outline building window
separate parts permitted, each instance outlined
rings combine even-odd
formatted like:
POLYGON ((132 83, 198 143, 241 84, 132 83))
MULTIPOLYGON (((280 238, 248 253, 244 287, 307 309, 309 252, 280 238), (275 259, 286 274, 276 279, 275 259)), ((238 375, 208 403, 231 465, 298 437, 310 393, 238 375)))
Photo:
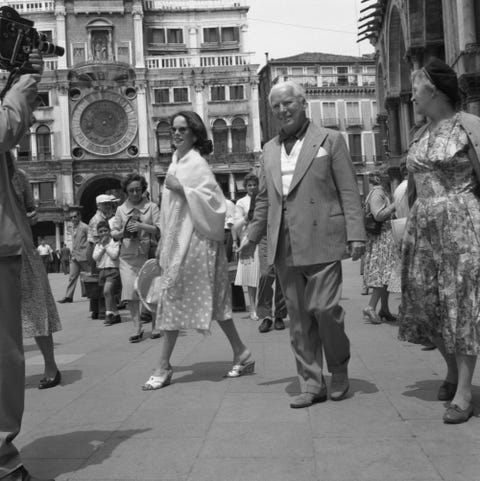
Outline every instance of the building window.
POLYGON ((302 76, 303 74, 303 67, 292 67, 291 71, 293 76, 302 76))
POLYGON ((224 42, 238 42, 239 40, 239 28, 237 27, 223 27, 221 30, 221 41, 224 42))
POLYGON ((165 29, 161 29, 153 28, 148 31, 149 35, 149 43, 162 44, 166 43, 165 29))
POLYGON ((346 102, 346 118, 347 126, 357 126, 362 124, 360 110, 360 106, 359 102, 346 102))
POLYGON ((169 93, 169 89, 167 88, 160 88, 158 89, 154 89, 154 100, 155 104, 169 103, 170 102, 169 93))
POLYGON ((169 153, 172 151, 171 138, 171 133, 170 124, 166 121, 162 121, 158 123, 156 130, 158 150, 159 153, 169 153))
POLYGON ((222 154, 227 153, 228 149, 228 129, 226 123, 223 119, 217 119, 213 124, 212 129, 214 148, 214 154, 222 154))
POLYGON ((37 95, 37 99, 39 100, 39 104, 38 107, 49 107, 50 105, 50 103, 49 92, 43 92, 39 91, 37 95))
POLYGON ((229 87, 230 100, 244 100, 244 89, 243 85, 235 85, 229 87))
POLYGON ((158 88, 154 89, 154 104, 179 103, 189 103, 189 96, 188 87, 175 87, 173 88, 158 88))
POLYGON ((336 110, 336 106, 335 102, 322 102, 322 120, 323 126, 328 127, 334 127, 338 126, 338 122, 336 110))
POLYGON ((218 43, 220 39, 219 36, 219 29, 217 28, 204 28, 203 31, 204 43, 218 43))
POLYGON ((348 85, 348 67, 337 67, 337 81, 338 85, 348 85))
POLYGON ((39 199, 40 203, 48 203, 54 201, 54 183, 52 182, 40 182, 39 184, 38 182, 39 192, 39 199))
POLYGON ((189 102, 188 95, 188 88, 186 87, 179 87, 177 88, 173 88, 173 102, 176 103, 187 103, 189 102))
POLYGON ((245 123, 243 119, 238 117, 233 120, 231 128, 232 142, 232 152, 237 153, 241 153, 246 152, 246 127, 245 123))
POLYGON ((40 125, 36 131, 37 153, 37 157, 39 161, 51 160, 51 147, 50 130, 48 126, 44 125, 40 125))
POLYGON ((335 85, 336 81, 334 74, 334 70, 333 67, 321 67, 322 86, 330 86, 335 85))
POLYGON ((363 163, 362 149, 361 140, 361 133, 355 133, 353 134, 348 134, 348 140, 350 153, 353 163, 363 163))
POLYGON ((226 100, 225 91, 225 86, 212 86, 210 90, 211 92, 211 100, 214 101, 224 101, 226 100))
POLYGON ((19 161, 30 161, 31 159, 31 138, 29 133, 26 133, 21 139, 18 145, 17 150, 17 156, 19 161))
POLYGON ((173 29, 167 29, 167 43, 172 44, 170 43, 177 44, 182 44, 183 42, 183 31, 184 30, 175 28, 176 29, 171 28, 173 29))

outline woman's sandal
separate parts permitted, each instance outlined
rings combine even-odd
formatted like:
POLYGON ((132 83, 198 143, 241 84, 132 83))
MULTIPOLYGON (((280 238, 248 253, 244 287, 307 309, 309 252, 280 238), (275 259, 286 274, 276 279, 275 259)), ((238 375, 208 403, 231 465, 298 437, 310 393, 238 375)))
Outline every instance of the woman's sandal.
POLYGON ((174 371, 170 369, 165 372, 165 375, 161 376, 156 376, 152 375, 146 382, 142 387, 142 390, 146 391, 157 390, 169 385, 171 383, 171 379, 174 371))
POLYGON ((132 343, 136 343, 140 342, 143 337, 143 331, 140 331, 140 333, 133 335, 129 337, 129 342, 132 343))
POLYGON ((241 376, 245 374, 251 374, 254 372, 255 362, 254 360, 250 360, 251 354, 247 349, 240 357, 238 363, 233 365, 230 371, 226 373, 225 377, 230 378, 236 378, 241 376))
POLYGON ((162 334, 161 331, 155 330, 154 329, 151 333, 150 338, 152 339, 156 339, 160 338, 162 334))

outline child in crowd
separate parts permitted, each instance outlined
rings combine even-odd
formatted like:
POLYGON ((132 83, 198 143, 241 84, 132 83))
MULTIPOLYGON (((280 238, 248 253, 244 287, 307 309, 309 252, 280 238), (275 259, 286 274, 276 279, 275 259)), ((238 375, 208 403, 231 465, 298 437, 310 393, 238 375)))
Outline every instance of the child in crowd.
POLYGON ((99 240, 95 245, 93 253, 93 257, 99 271, 99 286, 103 288, 103 294, 105 299, 106 311, 106 317, 104 323, 107 327, 121 322, 121 318, 118 312, 115 299, 115 295, 120 286, 119 259, 118 261, 120 246, 119 242, 112 240, 110 227, 107 221, 100 221, 97 225, 97 232, 99 240))

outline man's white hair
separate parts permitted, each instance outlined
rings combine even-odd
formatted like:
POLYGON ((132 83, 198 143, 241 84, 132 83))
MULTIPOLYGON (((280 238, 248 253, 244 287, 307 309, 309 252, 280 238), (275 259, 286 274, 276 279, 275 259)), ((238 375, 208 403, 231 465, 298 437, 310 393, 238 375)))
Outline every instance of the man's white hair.
POLYGON ((268 99, 271 106, 271 99, 273 94, 279 90, 287 88, 291 90, 294 96, 301 99, 306 100, 306 93, 303 87, 299 84, 291 80, 280 82, 276 84, 271 88, 268 99))

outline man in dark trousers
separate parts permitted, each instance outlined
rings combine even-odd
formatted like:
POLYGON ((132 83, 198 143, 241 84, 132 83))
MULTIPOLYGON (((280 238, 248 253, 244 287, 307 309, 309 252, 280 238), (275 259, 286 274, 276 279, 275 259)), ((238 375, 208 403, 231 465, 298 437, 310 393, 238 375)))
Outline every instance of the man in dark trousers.
POLYGON ((294 82, 283 82, 273 86, 269 98, 271 108, 281 127, 280 133, 264 146, 259 190, 253 219, 250 224, 248 233, 239 250, 242 257, 250 257, 266 231, 268 247, 268 263, 275 265, 285 298, 290 319, 290 336, 302 392, 289 404, 293 408, 302 408, 327 399, 327 387, 322 373, 324 352, 328 369, 332 373, 330 395, 331 400, 342 400, 349 390, 348 365, 350 357, 349 340, 344 331, 344 310, 339 304, 342 287, 342 275, 341 260, 349 255, 356 261, 364 253, 366 237, 360 198, 354 169, 345 141, 339 132, 318 127, 306 117, 307 105, 303 88, 294 82))

